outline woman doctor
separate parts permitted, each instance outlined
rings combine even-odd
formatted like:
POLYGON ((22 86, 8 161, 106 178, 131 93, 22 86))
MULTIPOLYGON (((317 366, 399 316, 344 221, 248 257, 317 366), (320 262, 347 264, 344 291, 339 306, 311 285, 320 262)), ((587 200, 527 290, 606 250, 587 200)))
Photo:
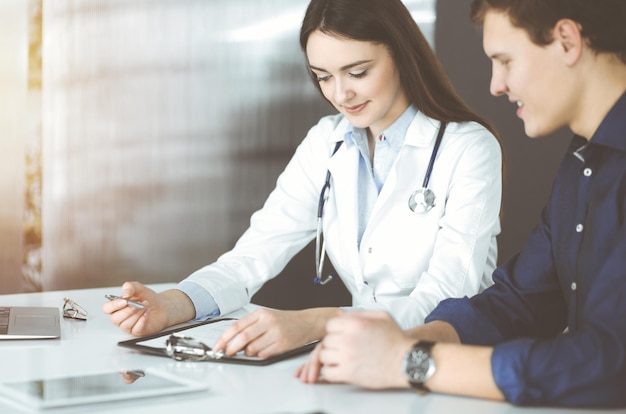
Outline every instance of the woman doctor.
MULTIPOLYGON (((324 117, 311 128, 286 167, 263 207, 252 215, 250 225, 231 251, 183 280, 175 289, 157 293, 137 282, 125 282, 121 294, 146 306, 139 310, 121 298, 102 305, 112 322, 128 333, 144 336, 180 322, 226 314, 245 306, 265 282, 279 274, 292 257, 316 237, 318 220, 323 231, 318 238, 318 268, 323 264, 325 252, 353 298, 353 307, 387 310, 404 329, 422 324, 425 316, 444 298, 474 295, 491 284, 491 274, 496 264, 496 237, 500 230, 499 217, 501 193, 501 149, 491 127, 464 104, 451 86, 441 66, 406 7, 398 0, 311 0, 302 24, 300 40, 314 84, 339 113, 324 117)), ((294 311, 263 309, 248 314, 227 329, 213 347, 230 355, 243 350, 249 355, 267 357, 291 349, 323 336, 326 321, 338 312, 336 308, 316 308, 294 311)), ((329 278, 318 271, 316 281, 323 285, 329 278)))

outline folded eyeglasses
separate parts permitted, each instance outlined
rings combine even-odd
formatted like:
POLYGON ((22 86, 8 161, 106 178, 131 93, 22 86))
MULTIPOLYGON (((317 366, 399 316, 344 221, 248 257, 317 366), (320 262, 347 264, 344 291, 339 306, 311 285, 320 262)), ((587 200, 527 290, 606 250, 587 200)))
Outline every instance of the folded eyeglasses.
POLYGON ((87 321, 87 311, 71 299, 67 298, 64 298, 63 311, 63 316, 64 318, 87 321))

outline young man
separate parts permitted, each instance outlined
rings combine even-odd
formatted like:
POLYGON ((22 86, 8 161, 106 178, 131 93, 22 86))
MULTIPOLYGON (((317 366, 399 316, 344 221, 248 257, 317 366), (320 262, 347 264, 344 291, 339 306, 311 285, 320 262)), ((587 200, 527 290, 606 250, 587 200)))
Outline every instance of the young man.
POLYGON ((626 24, 626 0, 473 0, 472 20, 483 27, 484 50, 492 61, 491 94, 509 96, 530 137, 543 136, 567 125, 575 135, 558 173, 551 198, 524 251, 494 272, 495 285, 475 297, 444 300, 427 318, 427 324, 404 332, 384 313, 347 312, 327 323, 327 336, 296 375, 306 382, 315 382, 321 374, 326 381, 354 383, 369 388, 412 387, 446 393, 502 400, 522 405, 538 405, 626 407, 626 24))

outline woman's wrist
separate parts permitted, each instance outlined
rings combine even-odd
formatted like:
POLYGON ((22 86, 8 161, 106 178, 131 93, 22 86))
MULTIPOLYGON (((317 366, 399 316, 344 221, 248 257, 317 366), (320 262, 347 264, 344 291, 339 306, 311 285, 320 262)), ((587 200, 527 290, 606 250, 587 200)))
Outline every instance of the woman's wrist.
POLYGON ((186 322, 195 318, 195 306, 189 297, 183 292, 177 289, 172 289, 160 293, 160 298, 163 302, 166 310, 165 314, 167 318, 167 326, 170 326, 181 323, 186 322))

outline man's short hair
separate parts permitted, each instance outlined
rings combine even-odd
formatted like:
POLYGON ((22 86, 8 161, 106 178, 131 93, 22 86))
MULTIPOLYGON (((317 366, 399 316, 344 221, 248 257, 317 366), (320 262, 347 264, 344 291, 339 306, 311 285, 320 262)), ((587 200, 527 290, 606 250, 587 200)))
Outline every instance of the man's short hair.
POLYGON ((508 15, 513 25, 526 31, 532 42, 538 45, 546 45, 552 42, 552 30, 557 22, 562 19, 570 19, 578 23, 581 28, 581 32, 589 47, 598 53, 608 53, 615 54, 622 62, 626 63, 626 0, 473 0, 471 7, 471 19, 476 24, 482 26, 486 13, 490 11, 502 12, 508 15))

